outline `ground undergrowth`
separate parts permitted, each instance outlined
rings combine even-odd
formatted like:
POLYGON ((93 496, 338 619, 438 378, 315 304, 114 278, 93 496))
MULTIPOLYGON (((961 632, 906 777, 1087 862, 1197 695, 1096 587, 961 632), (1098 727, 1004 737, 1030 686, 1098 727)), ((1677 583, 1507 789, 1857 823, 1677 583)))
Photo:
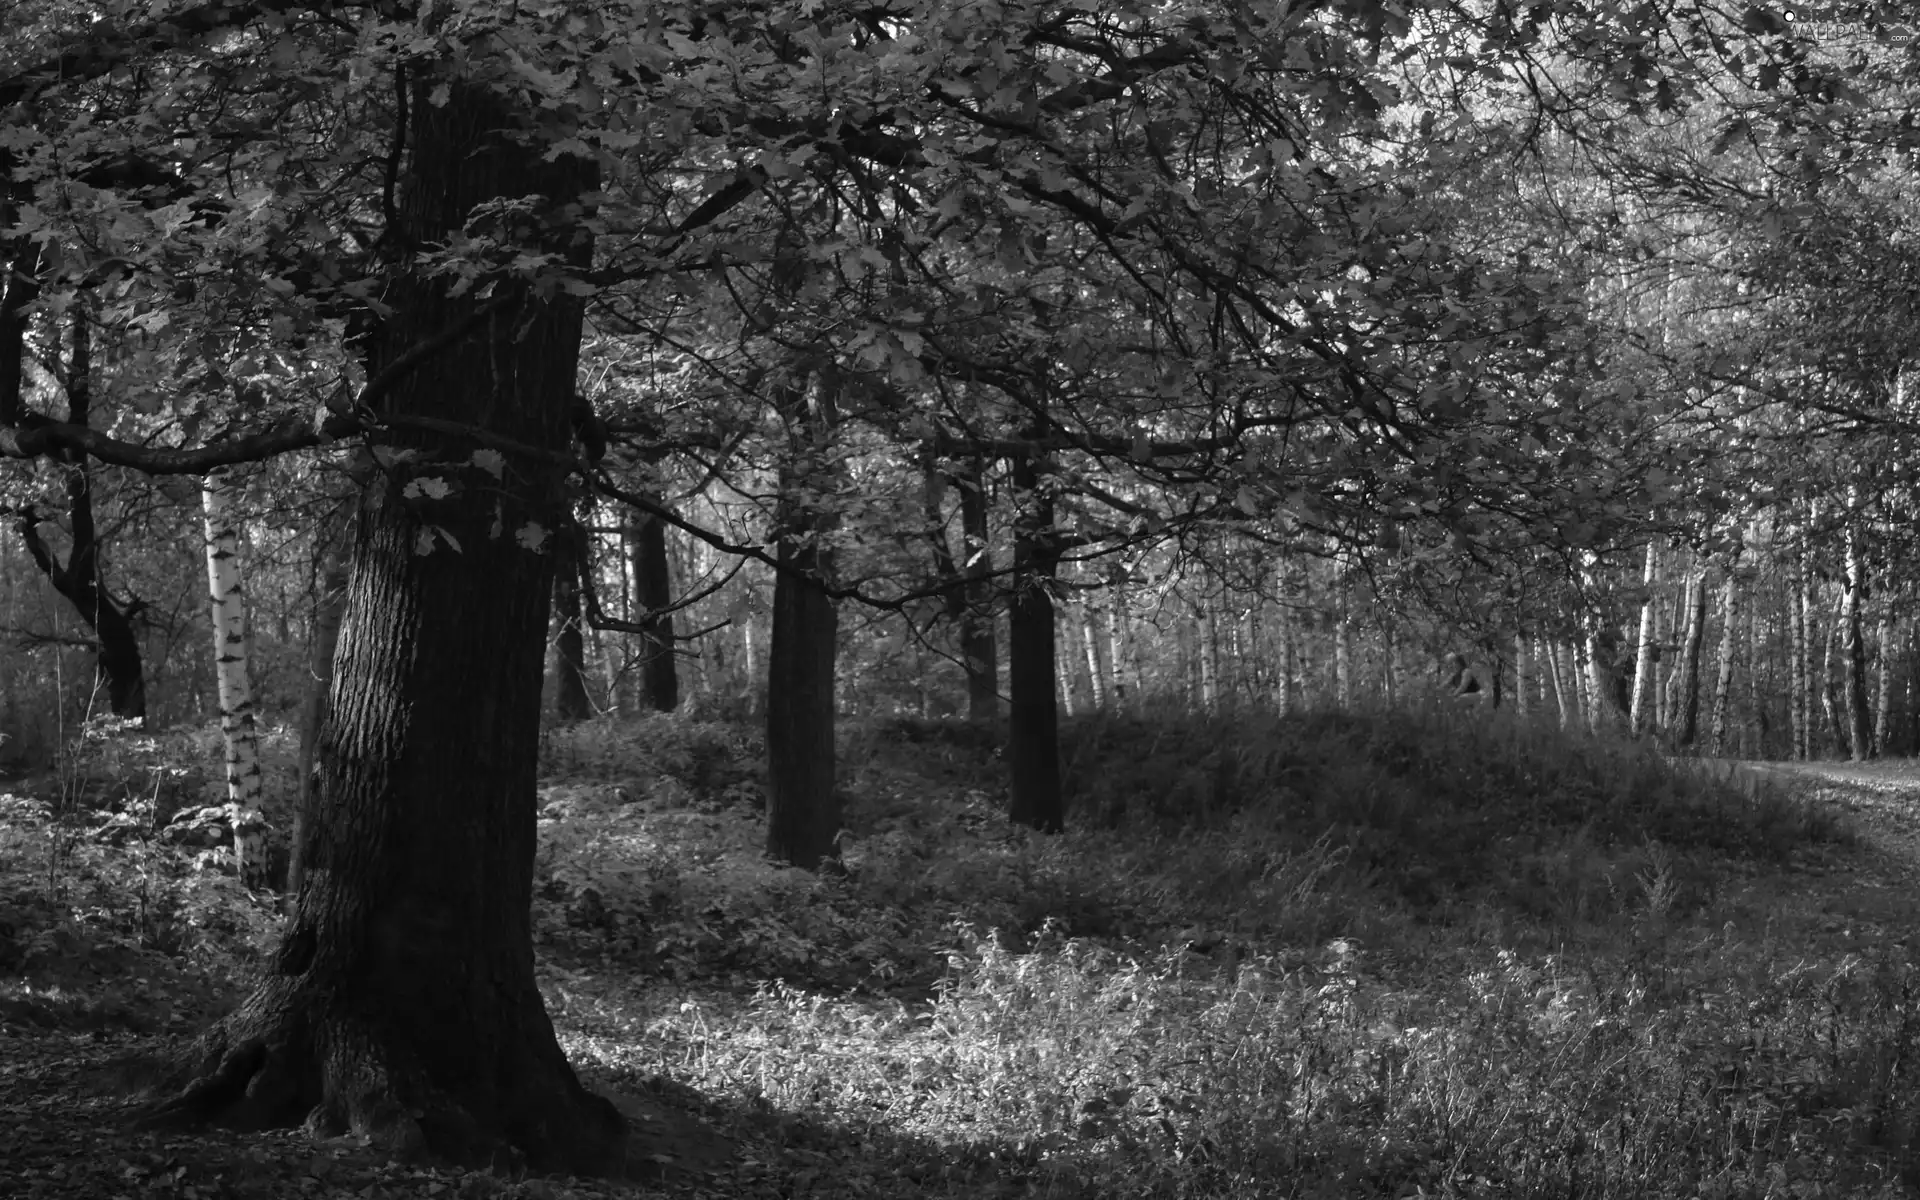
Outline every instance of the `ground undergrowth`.
MULTIPOLYGON (((1046 838, 1007 826, 995 739, 963 724, 897 719, 856 723, 844 732, 845 872, 815 876, 765 862, 758 739, 742 727, 672 718, 594 722, 550 733, 544 753, 536 922, 543 988, 567 1049, 594 1085, 643 1101, 637 1120, 663 1120, 652 1143, 669 1173, 651 1188, 688 1196, 1785 1197, 1905 1195, 1920 1178, 1913 1068, 1920 983, 1907 962, 1915 898, 1882 882, 1840 806, 1747 776, 1671 766, 1653 751, 1452 713, 1092 719, 1068 724, 1064 754, 1072 831, 1046 838)), ((0 1195, 562 1195, 649 1189, 405 1169, 297 1138, 125 1140, 92 1165, 62 1161, 64 1119, 96 1130, 114 1101, 100 1074, 112 1053, 190 1032, 229 1002, 274 933, 273 901, 237 890, 219 849, 167 834, 210 777, 212 743, 198 735, 91 748, 71 768, 0 800, 0 1072, 0 1195), (104 1169, 119 1191, 83 1190, 104 1169)))

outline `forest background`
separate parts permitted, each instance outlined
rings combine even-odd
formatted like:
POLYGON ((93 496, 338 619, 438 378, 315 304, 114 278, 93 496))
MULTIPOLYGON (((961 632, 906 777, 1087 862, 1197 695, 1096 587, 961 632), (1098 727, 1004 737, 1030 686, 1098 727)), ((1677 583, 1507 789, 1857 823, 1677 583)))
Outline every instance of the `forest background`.
MULTIPOLYGON (((834 863, 843 818, 835 719, 873 715, 975 724, 1004 745, 1005 816, 1045 832, 1125 815, 1068 809, 1058 717, 1395 708, 1446 695, 1456 653, 1520 716, 1712 756, 1863 759, 1920 745, 1909 543, 1912 520, 1912 39, 1888 9, 1542 4, 679 6, 18 3, 0 45, 5 283, 0 329, 0 485, 14 536, 0 540, 2 748, 22 770, 53 762, 78 731, 222 720, 229 765, 224 819, 248 883, 285 882, 301 899, 277 972, 304 981, 358 961, 414 997, 380 940, 432 943, 404 900, 471 934, 476 959, 516 963, 518 928, 496 945, 475 932, 531 889, 532 833, 495 837, 531 810, 541 722, 684 708, 764 729, 766 851, 802 869, 834 863), (298 765, 267 790, 254 743, 262 716, 300 729, 298 765), (377 863, 446 841, 448 864, 375 886, 377 863)), ((472 1159, 517 1118, 467 1079, 421 1128, 293 1066, 290 1095, 332 1123, 472 1159)), ((359 1028, 294 982, 267 986, 213 1041, 193 1112, 225 1104, 245 1022, 359 1028)), ((516 1145, 539 1162, 593 1166, 605 1152, 594 1117, 555 1144, 516 1145)), ((530 976, 470 1029, 523 1048, 530 976)), ((564 1066, 536 1051, 543 1098, 594 1114, 564 1066)))

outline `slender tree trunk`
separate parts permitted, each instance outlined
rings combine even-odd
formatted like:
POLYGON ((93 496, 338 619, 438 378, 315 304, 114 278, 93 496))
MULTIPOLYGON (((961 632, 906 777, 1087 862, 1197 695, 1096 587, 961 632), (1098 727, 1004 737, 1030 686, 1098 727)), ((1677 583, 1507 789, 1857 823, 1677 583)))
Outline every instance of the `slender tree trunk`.
POLYGON ((741 666, 738 694, 742 712, 754 718, 765 716, 759 699, 761 691, 761 672, 760 637, 756 632, 753 612, 740 611, 736 621, 740 636, 740 648, 739 659, 741 666))
POLYGON ((563 722, 589 719, 594 712, 586 682, 584 622, 582 615, 581 573, 587 566, 584 531, 564 529, 556 539, 555 603, 558 625, 555 659, 555 712, 563 722))
POLYGON ((320 731, 328 710, 328 697, 334 673, 334 662, 348 579, 348 565, 342 545, 334 541, 322 553, 316 575, 317 593, 314 597, 308 644, 308 677, 303 705, 298 762, 298 791, 293 812, 287 890, 295 895, 301 890, 304 873, 303 847, 307 846, 319 779, 315 771, 320 731))
POLYGON ((1529 686, 1531 678, 1529 663, 1529 650, 1528 641, 1524 633, 1516 632, 1514 636, 1515 690, 1515 712, 1517 717, 1524 721, 1530 716, 1530 703, 1529 686))
POLYGON ((1707 612, 1707 579, 1703 569, 1689 575, 1685 600, 1686 614, 1680 667, 1677 673, 1678 691, 1675 702, 1676 745, 1692 746, 1698 738, 1700 699, 1700 676, 1707 612))
POLYGON ((1051 591, 1059 557, 1053 530, 1053 502, 1039 486, 1051 468, 1032 453, 1015 457, 1012 471, 1015 496, 1014 592, 1009 611, 1009 735, 1007 756, 1010 773, 1010 821, 1047 832, 1064 829, 1064 802, 1059 773, 1058 722, 1055 692, 1054 606, 1051 591))
POLYGON ((1137 703, 1139 688, 1138 664, 1132 653, 1131 620, 1127 591, 1124 580, 1116 574, 1105 611, 1108 655, 1114 679, 1114 705, 1117 712, 1128 712, 1137 703))
POLYGON ((1844 643, 1842 648, 1846 726, 1849 757, 1854 761, 1862 761, 1872 756, 1874 749, 1872 718, 1867 692, 1867 660, 1861 607, 1867 585, 1866 569, 1853 519, 1850 514, 1846 537, 1846 576, 1839 627, 1844 643))
MULTIPOLYGON (((331 706, 321 737, 319 804, 304 847, 305 878, 279 945, 252 995, 204 1036, 185 1064, 198 1080, 147 1116, 148 1124, 206 1121, 241 1129, 304 1123, 319 1136, 355 1135, 384 1154, 432 1153, 463 1164, 521 1161, 537 1172, 599 1173, 627 1160, 623 1120, 611 1104, 584 1091, 561 1051, 535 981, 531 921, 541 690, 553 573, 552 532, 563 524, 558 460, 572 443, 568 417, 582 328, 582 302, 561 288, 543 299, 509 275, 455 295, 453 280, 398 267, 382 291, 384 322, 368 337, 369 377, 393 368, 395 383, 373 404, 383 445, 410 454, 364 480, 331 706), (436 498, 408 485, 451 473, 468 485, 436 498), (401 358, 437 336, 451 341, 418 370, 401 358), (530 454, 439 431, 450 424, 474 427, 530 454)), ((567 207, 596 185, 591 167, 512 136, 534 119, 482 87, 424 60, 415 63, 396 235, 401 246, 442 245, 477 207, 504 198, 549 197, 551 207, 514 226, 488 226, 510 240, 523 228, 546 231, 529 247, 583 267, 593 248, 567 207)))
POLYGON ((654 712, 671 712, 679 706, 680 692, 673 614, 667 609, 674 603, 666 522, 651 513, 637 514, 628 525, 636 605, 641 611, 641 690, 645 705, 654 712))
POLYGON ((1055 634, 1056 653, 1055 657, 1056 691, 1061 715, 1070 718, 1075 714, 1074 685, 1072 666, 1072 644, 1070 636, 1064 637, 1058 619, 1056 619, 1055 634), (1058 652, 1063 645, 1065 653, 1058 652))
POLYGON ((998 679, 998 654, 990 577, 993 569, 991 550, 985 464, 977 459, 969 465, 967 474, 957 479, 965 560, 960 567, 966 579, 965 608, 960 619, 960 643, 968 690, 968 719, 977 722, 996 722, 1002 713, 998 679))
POLYGON ((1850 756, 1850 740, 1846 720, 1847 702, 1842 693, 1845 687, 1837 661, 1842 632, 1839 614, 1836 608, 1835 618, 1829 625, 1822 640, 1822 658, 1820 686, 1822 709, 1833 757, 1850 756))
MULTIPOLYGON (((1895 642, 1895 627, 1889 606, 1878 623, 1876 642, 1878 649, 1876 691, 1874 708, 1873 739, 1874 754, 1879 757, 1891 753, 1889 741, 1894 684, 1893 653, 1895 642)), ((1882 604, 1887 603, 1883 595, 1882 604)))
POLYGON ((1349 710, 1353 707, 1351 614, 1349 610, 1348 583, 1345 565, 1341 563, 1335 566, 1336 602, 1334 656, 1335 702, 1340 709, 1349 710))
POLYGON ((825 588, 831 566, 825 540, 835 524, 833 513, 816 498, 831 491, 832 469, 827 457, 836 399, 826 379, 816 378, 809 387, 802 381, 782 385, 775 400, 789 431, 789 458, 782 471, 781 499, 776 518, 778 543, 768 687, 768 855, 776 860, 811 870, 836 857, 842 810, 835 786, 835 669, 837 646, 837 611, 825 588))
POLYGON ((1648 710, 1653 690, 1653 670, 1656 635, 1656 601, 1653 589, 1658 569, 1657 543, 1649 541, 1645 549, 1643 576, 1644 599, 1641 606, 1628 725, 1631 733, 1636 737, 1646 732, 1649 716, 1648 710))
POLYGON ((1710 717, 1710 753, 1717 758, 1726 756, 1729 713, 1738 625, 1738 582, 1734 569, 1734 563, 1729 561, 1722 602, 1722 632, 1716 662, 1710 717))
POLYGON ((1105 710, 1110 706, 1111 686, 1107 673, 1103 669, 1099 648, 1099 637, 1097 633, 1098 613, 1094 603, 1090 600, 1080 608, 1080 634, 1085 653, 1090 683, 1091 706, 1096 711, 1105 710))
POLYGON ((1290 605, 1290 592, 1286 585, 1287 571, 1283 565, 1281 577, 1282 593, 1280 601, 1276 606, 1272 625, 1277 643, 1275 654, 1277 660, 1273 692, 1277 714, 1283 718, 1290 715, 1293 707, 1294 647, 1294 618, 1290 605))
POLYGON ((1219 705, 1217 625, 1210 601, 1202 601, 1193 632, 1199 672, 1201 709, 1209 714, 1217 711, 1219 705))
POLYGON ((1577 696, 1570 699, 1567 683, 1564 679, 1560 664, 1560 653, 1554 643, 1541 639, 1538 645, 1539 657, 1544 663, 1558 713, 1560 727, 1565 730, 1575 722, 1574 709, 1577 704, 1577 696))
MULTIPOLYGON (((1745 612, 1747 657, 1747 719, 1740 722, 1742 756, 1752 758, 1771 757, 1773 727, 1770 701, 1777 688, 1774 656, 1768 652, 1772 642, 1757 596, 1750 596, 1745 612)), ((1785 756, 1792 757, 1791 728, 1785 756)), ((1785 615, 1790 623, 1791 614, 1789 610, 1785 615)))
MULTIPOLYGON (((95 635, 96 689, 105 691, 111 714, 144 724, 147 707, 141 647, 131 619, 141 606, 137 601, 115 602, 106 588, 101 558, 103 550, 94 518, 90 470, 84 454, 64 458, 66 503, 71 545, 65 564, 59 563, 38 532, 42 518, 31 504, 20 511, 16 524, 31 558, 53 588, 69 602, 95 635)), ((73 307, 72 348, 66 379, 69 423, 84 426, 90 424, 92 396, 91 325, 85 302, 73 307)))
POLYGON ((1812 709, 1810 701, 1808 604, 1800 567, 1797 563, 1787 583, 1790 589, 1789 609, 1790 629, 1789 645, 1790 717, 1792 737, 1791 757, 1797 760, 1807 760, 1812 742, 1809 733, 1812 709))
POLYGON ((246 609, 237 529, 231 511, 230 482, 223 471, 205 477, 202 490, 206 559, 215 655, 214 661, 221 729, 225 751, 227 813, 233 833, 235 866, 245 886, 258 889, 271 883, 266 851, 266 822, 261 812, 262 779, 249 668, 246 609))

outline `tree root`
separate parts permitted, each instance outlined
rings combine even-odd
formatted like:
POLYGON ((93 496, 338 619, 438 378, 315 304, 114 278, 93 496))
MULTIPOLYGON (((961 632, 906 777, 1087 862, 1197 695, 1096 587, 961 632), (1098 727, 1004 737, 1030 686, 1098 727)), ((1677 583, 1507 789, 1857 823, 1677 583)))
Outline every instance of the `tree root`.
POLYGON ((439 1160, 518 1175, 527 1170, 616 1175, 625 1169, 625 1122, 606 1099, 583 1091, 568 1073, 543 1068, 537 1055, 510 1055, 506 1088, 478 1085, 471 1101, 436 1083, 420 1062, 361 1024, 340 1019, 319 1023, 316 1036, 305 1036, 306 1023, 284 1010, 277 1019, 242 1010, 203 1037, 174 1081, 189 1079, 170 1096, 153 1103, 135 1118, 135 1128, 176 1130, 207 1126, 242 1131, 301 1126, 318 1138, 351 1136, 401 1161, 439 1160))

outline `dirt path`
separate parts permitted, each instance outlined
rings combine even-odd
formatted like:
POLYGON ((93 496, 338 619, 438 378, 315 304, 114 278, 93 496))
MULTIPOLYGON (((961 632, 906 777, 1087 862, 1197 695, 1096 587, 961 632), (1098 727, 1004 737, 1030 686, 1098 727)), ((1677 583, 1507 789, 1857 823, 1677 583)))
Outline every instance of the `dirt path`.
POLYGON ((1863 763, 1828 762, 1740 764, 1740 768, 1788 788, 1843 816, 1861 839, 1853 865, 1863 884, 1920 886, 1920 759, 1894 759, 1863 763))
POLYGON ((1898 759, 1872 762, 1760 763, 1704 760, 1699 768, 1752 790, 1768 786, 1786 789, 1838 817, 1851 840, 1804 847, 1785 871, 1761 874, 1722 894, 1750 911, 1762 913, 1783 945, 1815 945, 1833 955, 1856 954, 1870 959, 1920 948, 1920 760, 1898 759))

